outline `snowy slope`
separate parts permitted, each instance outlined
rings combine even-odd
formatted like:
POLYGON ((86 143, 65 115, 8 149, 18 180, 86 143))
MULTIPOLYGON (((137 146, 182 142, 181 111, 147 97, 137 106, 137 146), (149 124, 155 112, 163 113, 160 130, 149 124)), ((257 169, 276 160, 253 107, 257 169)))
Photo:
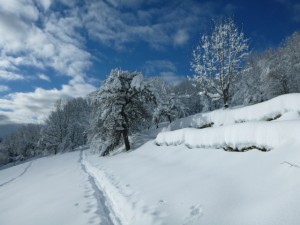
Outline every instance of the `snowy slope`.
POLYGON ((135 141, 134 150, 107 157, 99 157, 93 149, 38 159, 18 166, 0 170, 0 224, 11 225, 69 224, 140 225, 284 225, 298 225, 300 220, 300 146, 299 129, 300 125, 299 110, 300 95, 294 94, 279 97, 264 103, 242 108, 227 110, 220 110, 205 114, 200 114, 176 121, 155 137, 160 130, 150 130, 131 138, 135 141), (227 147, 242 149, 254 145, 271 151, 264 152, 254 149, 244 152, 229 152, 221 149, 227 147), (212 127, 197 129, 208 122, 214 123, 212 127), (270 121, 268 118, 275 118, 278 114, 282 116, 270 121))
POLYGON ((300 94, 293 94, 279 97, 264 103, 242 108, 227 110, 220 110, 205 114, 200 114, 176 121, 167 129, 159 134, 156 139, 148 142, 136 150, 106 158, 101 158, 87 152, 86 159, 88 166, 93 172, 99 185, 106 194, 107 198, 116 203, 115 208, 123 224, 154 224, 177 225, 199 224, 210 225, 275 225, 298 225, 300 220, 300 194, 299 190, 300 182, 300 120, 299 116, 300 106, 300 94), (253 147, 265 147, 269 152, 263 152, 255 149, 245 152, 228 152, 221 149, 227 146, 234 148, 253 147), (200 127, 208 122, 214 122, 213 128, 198 129, 192 128, 178 129, 182 127, 200 127), (282 116, 273 120, 269 120, 279 114, 282 116))
POLYGON ((0 171, 0 225, 49 225, 60 224, 69 225, 99 224, 112 225, 113 223, 108 214, 106 209, 104 197, 102 203, 97 201, 102 198, 94 186, 91 179, 80 159, 80 152, 75 152, 39 159, 0 171))

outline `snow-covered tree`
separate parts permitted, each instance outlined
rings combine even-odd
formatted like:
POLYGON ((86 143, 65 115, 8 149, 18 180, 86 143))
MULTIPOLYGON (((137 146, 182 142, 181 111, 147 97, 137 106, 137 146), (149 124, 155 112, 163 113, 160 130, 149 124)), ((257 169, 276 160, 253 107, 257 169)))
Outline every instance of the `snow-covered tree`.
POLYGON ((300 43, 299 45, 300 39, 300 33, 295 32, 292 36, 287 38, 283 44, 283 45, 278 48, 274 50, 272 56, 268 59, 269 63, 268 72, 265 76, 264 79, 268 81, 267 83, 267 91, 269 94, 269 98, 271 98, 283 94, 294 92, 299 92, 300 90, 300 43))
POLYGON ((236 81, 242 67, 244 57, 248 54, 248 40, 235 24, 233 20, 230 18, 225 20, 220 20, 214 23, 214 27, 211 33, 202 35, 199 43, 194 50, 191 65, 196 74, 193 79, 198 83, 202 90, 203 94, 207 95, 213 100, 222 100, 225 108, 229 107, 231 85, 236 81))
POLYGON ((267 100, 265 88, 265 82, 263 78, 263 74, 267 73, 269 65, 269 61, 268 59, 272 53, 271 51, 267 51, 260 54, 252 54, 249 58, 247 64, 245 68, 241 73, 233 87, 234 89, 232 99, 232 104, 237 105, 246 105, 258 103, 267 100))
POLYGON ((100 135, 106 144, 106 149, 102 154, 104 155, 111 151, 120 144, 122 135, 126 150, 130 150, 130 144, 128 135, 136 130, 143 125, 146 121, 151 119, 151 114, 147 109, 149 104, 155 102, 155 98, 151 84, 145 79, 141 73, 124 71, 119 69, 113 69, 108 77, 100 89, 96 94, 96 100, 98 103, 97 115, 98 113, 97 123, 102 125, 102 128, 100 129, 101 135, 100 135))
POLYGON ((7 159, 6 160, 7 162, 11 162, 18 161, 32 157, 36 155, 39 155, 40 153, 38 146, 38 141, 40 137, 40 133, 42 126, 33 124, 30 124, 22 126, 12 133, 4 138, 2 143, 1 144, 1 149, 2 155, 6 155, 7 159))
POLYGON ((153 122, 156 124, 157 128, 159 123, 166 120, 171 123, 175 119, 183 117, 187 115, 186 108, 182 102, 180 96, 179 96, 175 94, 172 86, 167 84, 165 81, 158 77, 155 77, 150 80, 154 88, 155 86, 155 92, 157 103, 155 110, 154 108, 153 117, 153 122))
POLYGON ((66 150, 71 150, 77 147, 86 143, 86 135, 85 131, 89 125, 89 115, 91 110, 86 100, 82 98, 76 98, 63 102, 61 99, 56 102, 55 110, 51 112, 47 120, 44 128, 42 134, 39 144, 40 148, 45 150, 46 152, 55 154, 66 150))

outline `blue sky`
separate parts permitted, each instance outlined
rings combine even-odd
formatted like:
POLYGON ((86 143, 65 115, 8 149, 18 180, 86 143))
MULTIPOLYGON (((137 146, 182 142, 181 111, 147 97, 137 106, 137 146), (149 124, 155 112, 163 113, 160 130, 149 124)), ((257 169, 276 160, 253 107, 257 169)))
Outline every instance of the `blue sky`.
POLYGON ((267 1, 259 0, 238 1, 154 0, 16 0, 0 0, 0 124, 19 123, 40 123, 44 121, 55 102, 59 98, 84 96, 98 88, 112 68, 118 67, 128 70, 138 70, 149 76, 157 75, 172 83, 177 83, 186 76, 192 74, 189 65, 193 48, 196 44, 201 34, 210 29, 212 19, 221 16, 233 16, 238 26, 242 28, 249 41, 252 51, 262 51, 270 47, 276 47, 285 37, 300 29, 300 2, 295 0, 271 0, 267 1))

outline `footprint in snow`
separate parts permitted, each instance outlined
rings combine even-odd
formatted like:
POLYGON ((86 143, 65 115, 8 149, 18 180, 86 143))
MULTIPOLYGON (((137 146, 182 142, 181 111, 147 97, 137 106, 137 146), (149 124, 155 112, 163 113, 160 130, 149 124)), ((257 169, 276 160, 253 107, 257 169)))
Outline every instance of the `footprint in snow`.
POLYGON ((203 207, 200 205, 192 205, 189 210, 189 213, 184 220, 182 225, 195 225, 199 224, 199 221, 200 219, 203 215, 203 207))
POLYGON ((167 202, 165 200, 161 199, 158 201, 158 204, 166 204, 167 202))

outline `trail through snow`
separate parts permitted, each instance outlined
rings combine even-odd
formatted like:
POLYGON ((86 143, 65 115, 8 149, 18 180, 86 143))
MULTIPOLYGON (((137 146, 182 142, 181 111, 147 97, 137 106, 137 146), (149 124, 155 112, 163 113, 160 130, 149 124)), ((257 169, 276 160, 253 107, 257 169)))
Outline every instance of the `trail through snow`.
POLYGON ((12 178, 9 180, 5 182, 0 184, 0 188, 1 187, 9 183, 10 183, 16 179, 24 175, 28 170, 31 166, 32 165, 32 161, 28 163, 28 164, 22 172, 17 176, 13 178, 12 178))
POLYGON ((119 220, 114 216, 115 221, 116 220, 115 224, 112 219, 112 217, 111 219, 112 214, 111 210, 108 208, 106 199, 102 191, 97 185, 94 177, 88 172, 84 163, 83 162, 83 152, 82 149, 80 153, 80 157, 79 161, 81 165, 81 169, 87 174, 88 178, 89 181, 94 191, 94 196, 97 201, 97 209, 96 213, 101 217, 101 225, 113 225, 120 224, 119 220))
POLYGON ((112 214, 106 204, 105 198, 102 192, 96 184, 94 179, 87 171, 82 159, 83 150, 59 155, 37 159, 31 162, 5 169, 0 171, 0 224, 7 225, 51 225, 55 224, 74 225, 120 225, 110 218, 112 214))

